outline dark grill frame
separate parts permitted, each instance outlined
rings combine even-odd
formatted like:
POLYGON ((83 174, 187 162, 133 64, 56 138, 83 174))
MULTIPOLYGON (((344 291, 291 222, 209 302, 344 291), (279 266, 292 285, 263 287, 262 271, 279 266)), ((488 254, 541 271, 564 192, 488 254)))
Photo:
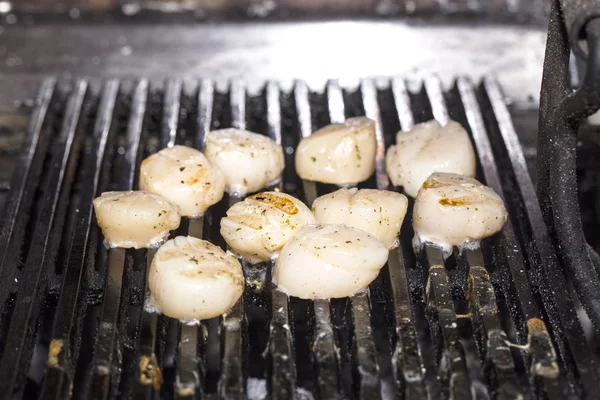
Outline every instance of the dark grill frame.
MULTIPOLYGON (((276 83, 268 83, 259 95, 248 95, 242 81, 233 81, 227 94, 219 91, 206 79, 191 87, 174 78, 160 88, 144 79, 134 82, 108 80, 100 86, 81 79, 68 87, 49 78, 42 84, 17 173, 12 182, 0 235, 2 315, 0 389, 2 396, 82 397, 105 398, 121 395, 150 398, 160 370, 165 378, 159 393, 166 397, 204 397, 243 398, 247 379, 258 373, 267 379, 267 390, 271 398, 295 398, 299 385, 319 398, 440 397, 469 398, 472 393, 500 398, 581 396, 598 392, 596 357, 588 347, 564 276, 551 243, 517 137, 497 83, 488 77, 476 89, 467 78, 459 78, 451 90, 443 92, 439 78, 426 79, 420 92, 410 92, 402 79, 388 80, 382 88, 372 80, 363 80, 357 90, 340 87, 336 81, 329 82, 324 94, 313 93, 300 81, 290 93, 282 92, 276 83), (396 130, 435 116, 441 123, 451 117, 463 123, 472 136, 479 159, 478 177, 504 197, 512 216, 501 234, 485 242, 482 251, 469 251, 444 262, 437 250, 429 248, 417 255, 412 255, 410 215, 403 226, 401 247, 390 253, 389 263, 369 289, 344 300, 306 302, 290 298, 270 286, 270 273, 244 264, 245 275, 260 284, 248 285, 241 301, 228 316, 191 327, 142 311, 145 289, 145 263, 152 251, 106 250, 92 216, 91 200, 104 190, 135 188, 138 164, 147 153, 176 142, 201 147, 210 128, 231 126, 260 131, 289 148, 320 126, 362 113, 377 121, 378 155, 375 176, 362 186, 389 188, 382 157, 396 130), (50 351, 42 385, 26 379, 34 353, 50 351), (529 348, 521 351, 507 345, 507 338, 529 348), (53 322, 42 316, 42 309, 54 314, 53 322), (255 358, 266 348, 265 361, 255 358), (30 240, 26 230, 36 228, 30 240)), ((210 209, 203 221, 185 221, 177 234, 194 233, 224 246, 218 235, 218 221, 228 205, 226 200, 210 209)), ((293 172, 293 154, 287 153, 283 190, 308 199, 332 187, 300 182, 293 172)))

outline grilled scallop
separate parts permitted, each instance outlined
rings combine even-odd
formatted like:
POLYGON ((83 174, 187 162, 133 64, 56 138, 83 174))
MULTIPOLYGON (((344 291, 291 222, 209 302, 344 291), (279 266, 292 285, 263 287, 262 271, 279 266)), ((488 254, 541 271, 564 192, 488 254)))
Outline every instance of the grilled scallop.
POLYGON ((422 243, 429 242, 442 248, 446 254, 450 253, 453 245, 467 248, 479 246, 479 241, 500 231, 506 222, 507 214, 503 201, 492 189, 469 177, 446 173, 434 173, 427 179, 418 193, 413 210, 413 225, 415 233, 415 243, 418 247, 422 243))
POLYGON ((273 271, 274 281, 278 287, 289 295, 306 299, 323 298, 337 298, 349 296, 367 287, 378 275, 381 268, 385 265, 388 255, 388 250, 382 243, 364 231, 344 225, 311 225, 303 228, 281 251, 273 271))
POLYGON ((282 147, 266 136, 243 130, 231 128, 213 131, 208 134, 204 153, 212 164, 217 166, 224 174, 226 191, 233 196, 242 197, 249 193, 257 192, 270 184, 275 183, 284 168, 284 157, 282 147))
POLYGON ((360 229, 370 234, 381 242, 389 249, 396 247, 399 232, 407 211, 408 201, 404 195, 394 192, 382 190, 364 189, 359 190, 355 188, 349 189, 344 188, 317 198, 313 203, 312 208, 319 223, 326 224, 343 224, 360 229))
POLYGON ((127 191, 123 192, 106 192, 93 201, 97 222, 101 229, 106 242, 110 247, 133 248, 143 248, 157 245, 169 235, 169 231, 177 228, 180 223, 180 207, 162 196, 151 193, 139 191, 127 191))
POLYGON ((459 123, 452 121, 442 127, 435 119, 415 126, 409 131, 405 132, 401 131, 397 133, 396 143, 387 150, 386 163, 387 172, 394 186, 403 186, 406 193, 412 197, 416 197, 419 189, 425 180, 434 172, 442 172, 455 173, 471 177, 475 176, 476 163, 474 150, 467 132, 459 123))
POLYGON ((160 194, 179 205, 184 216, 192 217, 202 215, 207 208, 221 200, 224 190, 224 178, 220 170, 212 165, 200 151, 184 146, 174 146, 162 150, 146 158, 141 164, 139 189, 160 194))
POLYGON ((296 169, 299 176, 305 180, 342 185, 352 185, 366 180, 373 174, 374 170, 376 147, 375 122, 365 117, 348 118, 344 123, 329 125, 315 132, 311 136, 304 139, 299 143, 295 158, 296 169))
POLYGON ((247 198, 243 201, 235 204, 227 211, 227 216, 221 219, 221 234, 232 249, 251 263, 256 263, 269 260, 278 253, 285 244, 289 242, 300 229, 309 224, 315 224, 316 220, 311 211, 299 200, 289 195, 278 192, 263 192, 247 198))
POLYGON ((208 319, 224 314, 237 302, 243 292, 244 286, 244 278, 242 268, 236 257, 231 253, 225 252, 219 247, 198 238, 180 236, 168 241, 158 249, 153 259, 149 272, 148 282, 152 299, 160 312, 169 317, 186 321, 208 319))

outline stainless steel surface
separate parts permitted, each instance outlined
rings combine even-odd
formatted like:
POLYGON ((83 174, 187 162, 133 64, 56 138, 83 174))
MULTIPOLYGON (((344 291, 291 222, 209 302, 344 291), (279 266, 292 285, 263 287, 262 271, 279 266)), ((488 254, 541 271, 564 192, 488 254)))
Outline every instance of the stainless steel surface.
POLYGON ((358 78, 402 75, 411 81, 437 73, 447 85, 460 73, 468 73, 475 81, 487 74, 496 75, 510 99, 517 103, 535 104, 538 98, 546 30, 535 26, 477 23, 472 20, 464 23, 407 20, 403 21, 340 20, 313 22, 266 22, 216 23, 170 25, 164 24, 84 24, 76 21, 64 24, 52 23, 29 26, 23 24, 5 25, 1 36, 3 43, 0 49, 0 74, 10 87, 13 77, 38 77, 50 74, 98 77, 131 77, 144 76, 157 80, 175 76, 185 78, 210 77, 224 84, 229 79, 242 78, 248 82, 250 91, 266 80, 275 80, 289 84, 296 79, 303 79, 313 88, 322 87, 327 79, 336 78, 344 85, 358 82, 358 78))

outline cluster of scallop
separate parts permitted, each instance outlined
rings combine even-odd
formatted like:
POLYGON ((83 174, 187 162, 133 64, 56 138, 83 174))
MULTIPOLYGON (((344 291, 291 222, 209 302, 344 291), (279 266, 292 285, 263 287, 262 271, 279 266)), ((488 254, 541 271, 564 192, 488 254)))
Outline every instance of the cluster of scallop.
MULTIPOLYGON (((398 236, 407 210, 408 200, 403 194, 391 191, 353 188, 373 175, 375 167, 376 141, 374 122, 364 116, 322 128, 301 141, 295 155, 296 170, 301 179, 339 185, 341 189, 317 198, 310 209, 300 200, 279 191, 260 192, 232 205, 220 222, 221 234, 234 254, 199 238, 180 236, 162 243, 180 223, 181 216, 196 218, 222 199, 224 191, 239 199, 276 183, 285 166, 282 147, 265 136, 242 130, 228 129, 209 132, 204 152, 178 145, 159 151, 142 161, 138 191, 104 193, 93 201, 97 220, 108 246, 127 248, 158 247, 148 274, 150 296, 156 307, 167 316, 187 321, 211 318, 226 313, 241 296, 244 286, 244 275, 238 256, 253 264, 276 259, 272 274, 274 283, 287 294, 307 299, 344 297, 366 288, 376 277, 388 258, 388 251, 398 246, 398 236)), ((468 134, 461 125, 453 121, 443 126, 433 120, 416 126, 408 132, 397 132, 396 143, 387 151, 386 168, 393 185, 401 186, 410 197, 416 197, 413 214, 415 244, 430 243, 449 251, 454 246, 472 246, 501 229, 508 217, 502 201, 492 189, 475 180, 475 155, 468 134)))

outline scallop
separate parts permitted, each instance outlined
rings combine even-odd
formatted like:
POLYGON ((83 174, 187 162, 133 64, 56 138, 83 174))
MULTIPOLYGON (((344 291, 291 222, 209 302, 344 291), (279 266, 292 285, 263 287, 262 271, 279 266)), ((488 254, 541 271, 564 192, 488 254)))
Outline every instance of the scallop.
POLYGON ((312 205, 312 209, 319 223, 326 224, 343 224, 360 229, 370 234, 381 242, 389 249, 397 247, 398 243, 398 236, 407 211, 408 201, 406 197, 399 193, 384 190, 364 189, 359 190, 355 188, 351 189, 342 188, 336 191, 317 198, 312 205))
POLYGON ((415 233, 415 241, 417 246, 423 243, 431 243, 440 247, 448 254, 454 246, 475 248, 479 245, 479 241, 500 231, 506 222, 507 214, 503 201, 491 188, 484 185, 472 178, 456 174, 444 173, 434 173, 427 179, 418 193, 413 210, 413 225, 415 233))
POLYGON ((475 153, 467 131, 457 122, 451 121, 442 127, 435 119, 427 122, 415 125, 410 131, 405 132, 401 131, 397 133, 396 143, 387 150, 386 163, 387 172, 394 186, 403 186, 405 192, 412 197, 416 197, 418 190, 428 177, 435 172, 455 173, 471 177, 475 177, 476 167, 475 153))
POLYGON ((266 261, 272 258, 305 226, 309 224, 315 224, 316 220, 310 209, 299 200, 290 195, 278 192, 263 192, 247 198, 243 201, 235 204, 227 211, 227 216, 221 219, 221 234, 232 249, 251 263, 266 261))
POLYGON ((388 250, 381 242, 364 231, 344 225, 310 225, 305 227, 287 244, 282 249, 273 270, 274 281, 278 287, 289 295, 305 299, 324 298, 339 298, 349 296, 367 287, 378 275, 380 270, 386 263, 388 256, 388 250))
POLYGON ((342 123, 329 125, 315 132, 310 136, 304 139, 299 143, 295 157, 296 170, 301 179, 340 185, 353 185, 366 180, 373 174, 375 167, 376 141, 375 130, 375 122, 365 117, 358 117, 349 119, 342 123))
POLYGON ((207 241, 189 236, 180 236, 168 241, 157 250, 150 267, 148 280, 151 297, 157 308, 166 316, 186 321, 208 319, 219 316, 229 311, 242 295, 244 288, 244 278, 242 268, 235 255, 229 252, 225 252, 219 247, 214 245, 207 241))
POLYGON ((224 173, 226 191, 236 197, 242 197, 249 193, 254 193, 276 182, 284 168, 284 157, 282 147, 266 136, 244 130, 230 128, 226 129, 213 131, 208 134, 205 150, 206 157, 224 173))
POLYGON ((180 223, 180 207, 162 196, 156 194, 140 191, 113 191, 104 193, 93 201, 97 222, 101 229, 106 242, 110 247, 133 248, 142 248, 154 246, 158 244, 168 237, 170 231, 176 229, 180 223))
POLYGON ((142 161, 139 182, 140 189, 162 195, 180 206, 184 216, 193 217, 202 215, 207 208, 221 200, 224 192, 224 177, 220 170, 211 164, 201 152, 192 148, 178 145, 170 148, 165 148, 142 161))

